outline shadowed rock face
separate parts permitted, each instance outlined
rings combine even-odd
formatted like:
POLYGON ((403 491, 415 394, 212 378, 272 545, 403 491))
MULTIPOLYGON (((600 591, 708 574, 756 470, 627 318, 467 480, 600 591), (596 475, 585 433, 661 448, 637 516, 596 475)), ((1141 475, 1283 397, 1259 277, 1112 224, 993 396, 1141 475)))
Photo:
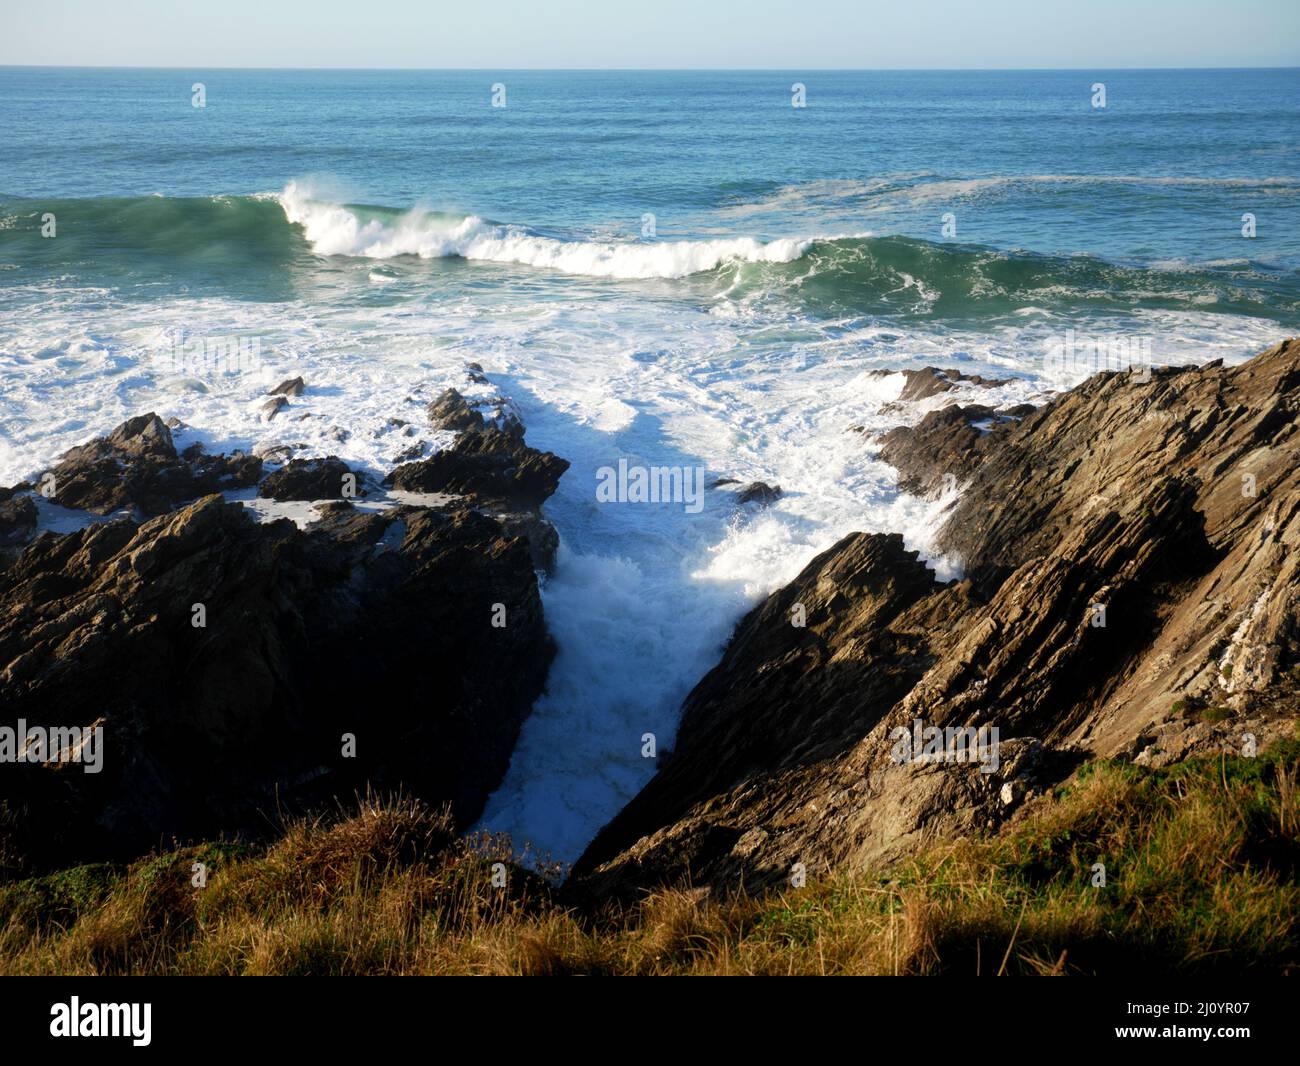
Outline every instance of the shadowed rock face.
MULTIPOLYGON (((37 508, 30 496, 10 495, 0 502, 0 549, 25 543, 30 538, 36 527, 38 516, 37 508)), ((8 494, 10 490, 0 490, 0 493, 8 494)))
POLYGON ((899 434, 891 447, 900 466, 911 439, 917 483, 934 485, 946 471, 971 481, 940 533, 940 547, 965 559, 967 579, 940 586, 896 537, 853 533, 743 619, 720 663, 686 700, 674 751, 654 779, 599 835, 576 866, 570 890, 577 897, 634 896, 646 886, 686 879, 724 891, 776 883, 802 862, 809 872, 900 857, 934 841, 995 827, 1019 809, 1026 795, 1059 781, 1080 758, 1095 755, 1159 764, 1224 746, 1240 753, 1249 732, 1261 747, 1292 727, 1300 688, 1300 591, 1296 549, 1300 536, 1300 342, 1285 342, 1241 366, 1098 375, 1025 419, 956 446, 939 432, 899 434), (997 726, 1001 741, 997 765, 898 762, 894 739, 916 721, 942 728, 997 726))
POLYGON ((244 508, 213 496, 141 525, 123 519, 62 536, 43 533, 0 579, 0 720, 7 724, 104 726, 103 770, 89 775, 78 765, 6 765, 0 778, 2 852, 38 866, 100 856, 134 854, 170 837, 270 830, 279 810, 297 810, 366 787, 403 788, 435 803, 449 802, 460 824, 472 823, 506 769, 522 721, 542 688, 552 653, 527 545, 490 518, 467 509, 402 508, 370 515, 343 503, 325 504, 323 518, 303 532, 287 519, 259 526, 244 508), (355 736, 355 758, 342 755, 345 732, 355 736), (503 605, 505 626, 492 626, 495 604, 503 605), (195 605, 202 605, 204 626, 195 628, 195 605))
MULTIPOLYGON (((259 497, 312 502, 319 519, 300 529, 288 519, 260 524, 241 503, 226 503, 218 492, 258 483, 261 458, 204 455, 197 445, 178 455, 168 426, 153 414, 130 419, 107 436, 67 452, 53 471, 56 502, 103 513, 124 509, 131 515, 66 534, 34 534, 38 513, 29 483, 0 490, 0 726, 103 728, 102 771, 88 774, 78 762, 0 763, 0 871, 137 855, 160 843, 225 834, 258 835, 273 830, 280 815, 329 805, 368 788, 405 791, 437 805, 448 804, 457 823, 469 826, 505 773, 523 720, 543 688, 554 649, 545 627, 535 570, 553 560, 559 538, 540 511, 568 463, 524 444, 522 425, 503 399, 496 421, 486 421, 452 389, 440 399, 440 415, 474 429, 436 462, 405 464, 390 479, 405 488, 446 494, 427 505, 360 511, 339 496, 362 495, 360 476, 335 457, 290 460, 259 483, 259 497)), ((304 391, 296 378, 273 390, 278 400, 304 391)))
POLYGON ((455 430, 460 433, 452 446, 425 459, 398 465, 384 481, 398 491, 453 494, 463 497, 465 504, 491 512, 512 534, 526 538, 537 570, 552 571, 559 541, 555 529, 541 516, 541 504, 553 494, 570 463, 556 455, 529 447, 524 440, 524 426, 512 412, 503 411, 497 423, 484 418, 456 389, 448 389, 425 409, 433 428, 455 430))
POLYGON ((359 488, 359 478, 348 466, 334 455, 323 458, 303 459, 291 459, 284 466, 268 475, 258 487, 258 495, 278 501, 309 501, 344 498, 350 485, 354 495, 362 495, 363 491, 359 488))
POLYGON ((491 426, 481 430, 462 432, 451 448, 436 453, 427 459, 398 466, 385 480, 396 489, 415 492, 471 495, 485 502, 498 502, 509 507, 538 508, 554 491, 570 463, 552 454, 528 447, 518 435, 491 426))
POLYGON ((63 506, 87 510, 101 515, 131 507, 148 516, 159 515, 180 503, 211 493, 251 486, 261 477, 262 460, 238 453, 232 456, 206 455, 197 443, 178 455, 168 426, 153 413, 129 419, 106 437, 69 450, 51 472, 54 476, 52 499, 63 506))

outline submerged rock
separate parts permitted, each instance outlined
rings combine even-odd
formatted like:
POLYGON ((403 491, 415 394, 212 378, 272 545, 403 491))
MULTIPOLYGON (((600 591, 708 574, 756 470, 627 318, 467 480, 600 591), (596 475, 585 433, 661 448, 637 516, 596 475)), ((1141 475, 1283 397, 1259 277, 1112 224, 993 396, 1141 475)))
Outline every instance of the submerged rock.
POLYGON ((740 490, 737 495, 737 502, 742 505, 756 502, 762 506, 766 506, 783 496, 781 486, 770 486, 763 482, 755 481, 740 490))
POLYGON ((305 383, 303 378, 301 376, 285 380, 269 391, 268 395, 274 396, 278 395, 283 396, 291 396, 296 397, 301 395, 305 389, 305 383))

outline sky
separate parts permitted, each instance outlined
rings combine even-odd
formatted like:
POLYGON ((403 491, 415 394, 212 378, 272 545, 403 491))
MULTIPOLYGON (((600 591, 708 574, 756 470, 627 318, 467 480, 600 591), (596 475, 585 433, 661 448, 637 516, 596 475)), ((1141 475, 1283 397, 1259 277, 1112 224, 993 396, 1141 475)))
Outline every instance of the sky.
POLYGON ((0 65, 212 67, 297 67, 531 69, 866 69, 1212 67, 1300 66, 1300 0, 757 0, 226 0, 0 0, 0 65))

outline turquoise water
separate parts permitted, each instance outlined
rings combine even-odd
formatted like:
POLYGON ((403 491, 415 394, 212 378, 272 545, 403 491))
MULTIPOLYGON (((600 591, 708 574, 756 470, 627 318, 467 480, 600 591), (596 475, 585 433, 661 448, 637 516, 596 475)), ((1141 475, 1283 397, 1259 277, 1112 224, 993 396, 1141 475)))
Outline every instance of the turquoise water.
MULTIPOLYGON (((741 611, 851 529, 898 529, 923 553, 939 517, 934 504, 902 496, 864 433, 923 413, 890 408, 899 380, 875 373, 931 363, 1017 379, 1004 398, 1037 401, 1097 368, 1051 358, 1063 335, 1132 343, 1156 362, 1238 361, 1300 328, 1300 74, 1297 70, 1050 72, 347 72, 0 68, 0 485, 38 475, 63 450, 148 409, 184 421, 183 439, 225 449, 282 440, 382 475, 411 441, 392 429, 394 415, 421 425, 420 406, 447 384, 469 389, 462 366, 473 359, 520 408, 533 442, 573 461, 548 510, 564 539, 560 565, 543 594, 561 654, 486 823, 569 859, 652 772, 639 753, 644 731, 669 746, 682 696, 710 665, 741 611), (787 494, 762 515, 596 505, 596 471, 623 459, 780 483, 787 494), (266 425, 257 410, 268 385, 293 373, 310 385, 285 418, 266 425), (192 359, 178 341, 251 343, 251 359, 192 359), (806 86, 806 108, 791 107, 793 83, 806 86), (1106 108, 1093 108, 1094 82, 1106 84, 1106 108), (494 83, 504 83, 506 107, 492 107, 494 83), (203 83, 206 107, 192 107, 193 84, 203 83)), ((934 559, 940 574, 959 571, 961 561, 934 559)))
MULTIPOLYGON (((329 273, 302 239, 252 201, 216 204, 209 197, 278 192, 292 179, 318 187, 332 201, 372 205, 382 214, 421 205, 458 216, 475 215, 562 239, 637 240, 643 213, 654 213, 659 241, 735 235, 763 239, 865 231, 939 243, 942 213, 954 212, 960 244, 1055 256, 1086 254, 1124 265, 1215 264, 1201 276, 1148 285, 1174 302, 1208 277, 1245 298, 1225 309, 1295 312, 1300 248, 1300 75, 1295 70, 1187 72, 559 73, 77 70, 0 68, 0 190, 7 214, 41 207, 67 217, 64 241, 26 241, 19 225, 5 231, 0 251, 22 280, 70 269, 80 277, 125 287, 157 281, 214 287, 244 298, 278 298, 329 273), (1243 212, 1258 215, 1258 237, 1248 245, 1239 234, 1243 212), (1107 108, 1091 107, 1093 81, 1107 84, 1107 108), (807 85, 807 108, 790 107, 793 82, 807 85), (193 82, 206 86, 206 107, 191 106, 193 82), (495 82, 506 85, 506 107, 490 106, 495 82)), ((961 254, 910 247, 842 251, 845 261, 901 258, 944 279, 975 269, 961 254)), ((1024 288, 1032 292, 1056 263, 1035 261, 1024 288)))

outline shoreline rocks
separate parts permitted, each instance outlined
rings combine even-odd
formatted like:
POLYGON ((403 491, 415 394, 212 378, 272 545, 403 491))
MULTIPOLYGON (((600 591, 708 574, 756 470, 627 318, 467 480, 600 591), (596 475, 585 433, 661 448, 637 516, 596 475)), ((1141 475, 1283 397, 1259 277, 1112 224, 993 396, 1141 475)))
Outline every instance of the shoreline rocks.
POLYGON ((502 407, 498 418, 485 419, 456 389, 447 389, 425 411, 434 429, 455 430, 458 434, 452 446, 424 458, 398 465, 385 478, 384 484, 398 491, 453 494, 464 498, 466 504, 493 514, 509 529, 527 540, 537 569, 549 573, 553 568, 559 539, 553 527, 541 515, 541 506, 554 492, 570 464, 558 456, 529 447, 524 440, 525 430, 518 417, 502 407))
POLYGON ((283 466, 269 474, 258 486, 258 495, 278 502, 327 500, 357 497, 365 493, 360 486, 359 475, 334 455, 315 459, 290 459, 283 466))
MULTIPOLYGON (((129 420, 106 437, 67 452, 54 471, 57 502, 102 514, 130 507, 130 513, 65 534, 42 532, 0 569, 0 716, 42 728, 102 726, 103 769, 89 774, 75 762, 19 762, 0 765, 0 868, 34 870, 139 854, 161 843, 222 835, 253 837, 272 831, 282 815, 315 810, 369 789, 401 791, 450 810, 457 824, 468 828, 506 772, 522 722, 541 693, 556 649, 545 625, 537 577, 538 555, 553 557, 559 539, 539 511, 568 464, 493 426, 436 466, 447 485, 473 486, 477 494, 361 511, 342 495, 345 475, 361 478, 337 457, 288 461, 260 482, 261 498, 316 501, 317 519, 300 528, 287 518, 259 522, 248 506, 223 499, 217 488, 250 487, 262 472, 261 458, 205 455, 196 446, 178 455, 167 426, 151 413, 129 420)), ((36 505, 25 485, 2 491, 0 539, 28 538, 35 527, 36 505)))
POLYGON ((48 497, 60 505, 104 515, 130 507, 147 516, 156 516, 181 503, 213 492, 254 486, 262 474, 262 460, 237 452, 230 456, 206 454, 197 442, 178 454, 169 428, 156 414, 150 413, 126 420, 107 436, 68 450, 50 472, 53 490, 48 497))
POLYGON ((931 843, 991 829, 1019 815, 1025 797, 1060 782, 1085 757, 1118 757, 1157 765, 1195 753, 1263 747, 1295 726, 1300 675, 1300 342, 1285 341, 1242 365, 1099 374, 1033 413, 980 432, 968 407, 935 411, 915 427, 886 434, 885 452, 908 484, 930 492, 948 475, 969 483, 939 532, 938 549, 964 559, 966 578, 941 584, 895 536, 852 534, 808 564, 801 574, 742 619, 721 661, 686 698, 671 760, 597 837, 576 865, 567 890, 575 900, 633 899, 652 886, 686 882, 722 893, 780 885, 800 863, 810 879, 833 868, 899 859, 931 843), (893 739, 918 724, 943 731, 998 730, 997 764, 897 759, 893 739))

